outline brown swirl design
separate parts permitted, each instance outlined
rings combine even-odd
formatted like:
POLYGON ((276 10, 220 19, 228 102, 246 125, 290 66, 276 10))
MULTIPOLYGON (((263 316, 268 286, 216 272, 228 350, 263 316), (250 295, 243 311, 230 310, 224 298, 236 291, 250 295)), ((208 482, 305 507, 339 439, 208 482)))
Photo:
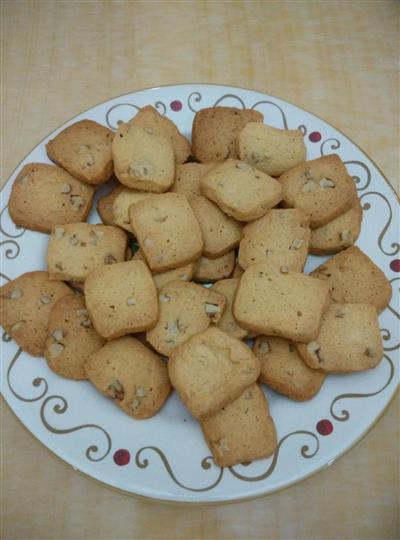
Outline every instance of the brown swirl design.
POLYGON ((26 231, 26 229, 20 227, 14 224, 9 215, 8 210, 8 204, 1 210, 0 215, 0 232, 3 233, 6 237, 11 238, 18 238, 22 236, 26 231), (4 221, 4 216, 7 216, 7 214, 12 224, 16 231, 21 231, 17 233, 13 233, 6 231, 6 230, 3 223, 4 221))
POLYGON ((371 181, 372 177, 369 167, 364 163, 360 161, 354 160, 350 160, 343 163, 346 165, 356 165, 361 167, 366 174, 366 180, 364 184, 360 186, 359 183, 360 185, 361 180, 359 176, 355 175, 352 176, 352 177, 354 181, 357 185, 357 189, 358 191, 362 191, 368 188, 371 181))
MULTIPOLYGON (((399 252, 400 248, 400 243, 392 242, 390 246, 394 251, 387 251, 383 248, 382 243, 390 225, 392 221, 392 209, 390 204, 388 200, 384 195, 379 192, 373 191, 362 194, 360 198, 360 203, 364 197, 373 195, 378 197, 385 201, 389 212, 389 216, 387 221, 378 238, 378 245, 381 251, 386 255, 391 256, 395 255, 399 252)), ((367 211, 371 208, 371 204, 368 202, 362 206, 363 210, 367 211)))
MULTIPOLYGON (((393 309, 389 303, 388 308, 398 319, 400 319, 400 315, 394 308, 393 309)), ((397 277, 390 280, 390 283, 394 283, 395 281, 399 281, 400 279, 400 277, 397 277)), ((399 291, 400 293, 400 288, 399 291)))
POLYGON ((87 448, 85 454, 88 459, 93 462, 101 461, 109 454, 112 445, 110 436, 103 428, 95 424, 84 424, 70 428, 60 429, 53 426, 46 420, 46 406, 52 401, 57 400, 62 403, 55 403, 53 406, 53 411, 57 414, 64 414, 68 408, 68 402, 63 396, 52 395, 45 399, 41 406, 40 415, 43 425, 52 433, 59 435, 69 434, 84 429, 95 429, 100 431, 105 435, 107 443, 106 448, 102 454, 98 457, 93 457, 93 455, 98 453, 99 449, 97 445, 92 445, 87 448))
POLYGON ((388 378, 385 384, 381 388, 374 392, 370 393, 348 393, 342 394, 334 398, 331 404, 330 408, 330 412, 333 418, 339 421, 347 421, 350 417, 350 413, 344 409, 340 412, 341 416, 334 411, 334 407, 337 402, 346 399, 355 399, 371 397, 376 395, 382 392, 389 385, 393 378, 394 374, 394 367, 393 363, 387 355, 383 355, 384 359, 389 363, 390 370, 388 378))
POLYGON ((335 138, 329 138, 324 141, 320 146, 320 152, 321 156, 325 156, 326 155, 325 150, 326 145, 330 144, 329 149, 331 151, 336 150, 340 148, 341 144, 339 140, 335 138))
POLYGON ((271 101, 266 100, 262 100, 257 102, 250 108, 255 110, 257 106, 262 105, 269 105, 275 108, 280 112, 284 129, 288 129, 288 125, 285 113, 281 107, 275 103, 271 101))
POLYGON ((298 126, 297 129, 301 131, 303 135, 303 138, 307 133, 307 127, 304 125, 302 124, 298 126))
MULTIPOLYGON (((391 333, 389 329, 382 328, 381 331, 382 335, 382 339, 385 341, 388 341, 392 338, 391 333)), ((383 347, 383 350, 386 351, 392 351, 398 349, 400 346, 400 341, 397 345, 389 347, 383 347)))
POLYGON ((118 108, 125 106, 131 107, 136 110, 134 111, 138 111, 141 109, 138 106, 130 103, 120 103, 111 107, 106 113, 106 121, 107 125, 110 129, 115 130, 118 128, 118 124, 121 123, 121 119, 117 121, 116 125, 112 125, 110 121, 110 116, 112 112, 118 108))
POLYGON ((38 396, 34 397, 25 397, 19 394, 14 388, 11 382, 11 372, 15 364, 23 351, 19 348, 12 360, 8 368, 7 373, 7 380, 8 386, 13 395, 18 399, 24 402, 35 402, 39 400, 44 397, 48 390, 48 384, 45 379, 40 377, 36 378, 32 381, 32 386, 36 388, 43 387, 42 392, 38 396))
MULTIPOLYGON (((135 462, 138 468, 142 469, 146 468, 149 464, 149 460, 145 458, 141 459, 142 452, 150 450, 154 452, 158 455, 162 462, 171 479, 173 480, 175 484, 186 490, 193 492, 203 492, 208 491, 216 487, 220 482, 223 476, 224 470, 223 468, 219 467, 219 473, 215 481, 211 484, 205 487, 201 488, 197 488, 189 487, 181 483, 176 477, 173 472, 168 460, 165 455, 159 448, 152 446, 144 447, 137 451, 135 458, 135 462)), ((210 460, 212 459, 210 455, 201 461, 201 465, 204 470, 207 470, 211 468, 210 460)))
POLYGON ((300 451, 303 458, 310 459, 314 457, 318 453, 320 446, 319 439, 313 432, 301 430, 296 431, 286 435, 280 440, 273 455, 273 458, 271 463, 265 472, 259 475, 255 476, 248 476, 238 473, 233 467, 229 467, 229 470, 232 475, 241 480, 249 482, 252 482, 264 480, 270 476, 273 472, 276 466, 278 460, 280 449, 283 443, 289 438, 295 435, 307 435, 313 438, 316 444, 315 450, 310 452, 309 453, 310 449, 308 445, 303 445, 300 451))
POLYGON ((5 257, 8 259, 13 259, 17 258, 20 253, 20 247, 18 243, 16 241, 12 240, 5 240, 1 242, 0 241, 0 246, 1 248, 5 248, 5 257))
POLYGON ((187 104, 190 110, 194 113, 195 113, 199 110, 193 107, 193 103, 195 102, 198 103, 202 100, 202 96, 200 92, 191 92, 193 93, 189 94, 187 101, 187 104))

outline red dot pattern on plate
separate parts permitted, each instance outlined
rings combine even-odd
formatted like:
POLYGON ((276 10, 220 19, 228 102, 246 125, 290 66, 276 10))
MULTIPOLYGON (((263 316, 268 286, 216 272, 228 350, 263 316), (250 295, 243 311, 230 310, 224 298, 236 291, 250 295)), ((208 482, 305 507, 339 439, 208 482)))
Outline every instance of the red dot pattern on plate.
POLYGON ((313 131, 315 132, 310 133, 309 138, 310 141, 314 143, 316 143, 320 141, 322 137, 320 133, 317 131, 313 131))
POLYGON ((181 110, 182 109, 182 105, 181 101, 177 100, 175 100, 170 103, 171 110, 176 111, 176 112, 181 110))
POLYGON ((390 262, 390 267, 392 271, 396 272, 400 272, 400 259, 395 259, 390 262))
POLYGON ((325 436, 330 435, 333 431, 333 427, 332 423, 328 420, 326 419, 322 419, 324 420, 321 420, 317 423, 316 428, 319 434, 325 436))
POLYGON ((114 453, 113 458, 115 463, 119 466, 123 466, 127 465, 130 461, 131 457, 129 451, 125 449, 119 449, 114 453))

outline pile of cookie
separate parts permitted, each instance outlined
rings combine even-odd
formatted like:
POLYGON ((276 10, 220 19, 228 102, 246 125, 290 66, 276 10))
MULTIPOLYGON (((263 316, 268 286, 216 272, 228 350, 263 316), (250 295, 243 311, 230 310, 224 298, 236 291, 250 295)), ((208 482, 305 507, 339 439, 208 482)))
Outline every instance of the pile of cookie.
POLYGON ((276 448, 276 432, 260 382, 293 400, 307 400, 316 395, 329 373, 348 373, 375 367, 383 356, 378 314, 389 302, 392 288, 381 270, 354 244, 360 232, 362 213, 354 182, 337 154, 308 161, 301 131, 277 129, 264 124, 261 112, 222 107, 204 109, 195 114, 191 145, 170 120, 148 105, 114 132, 88 119, 70 125, 46 145, 49 158, 56 164, 30 163, 23 168, 14 183, 8 209, 16 225, 50 234, 47 255, 48 271, 27 272, 1 288, 1 323, 22 349, 35 356, 44 356, 52 370, 63 377, 89 381, 134 419, 149 418, 160 410, 174 387, 194 418, 198 419, 217 464, 227 466, 271 455, 276 448), (104 224, 86 224, 96 186, 112 180, 112 190, 98 200, 97 210, 104 224), (308 254, 337 254, 306 276, 303 271, 308 254), (255 338, 253 349, 245 340, 255 338))

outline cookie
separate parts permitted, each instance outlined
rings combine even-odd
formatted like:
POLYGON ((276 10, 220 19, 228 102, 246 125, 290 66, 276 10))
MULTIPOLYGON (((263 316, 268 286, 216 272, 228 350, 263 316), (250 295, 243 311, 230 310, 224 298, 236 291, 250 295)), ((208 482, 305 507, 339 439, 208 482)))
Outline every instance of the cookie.
POLYGON ((47 272, 39 271, 25 273, 7 283, 0 288, 1 305, 0 322, 5 330, 23 350, 34 356, 42 356, 44 350, 51 310, 58 300, 68 295, 72 295, 73 291, 64 283, 51 281, 47 272))
POLYGON ((179 267, 196 260, 200 257, 203 247, 203 242, 201 230, 192 210, 185 196, 174 193, 167 193, 160 195, 155 195, 130 207, 129 213, 132 230, 136 237, 146 259, 153 272, 160 272, 179 267))
POLYGON ((267 174, 271 176, 276 177, 281 175, 290 169, 302 163, 306 160, 306 149, 303 138, 303 133, 299 130, 279 129, 257 122, 250 122, 241 130, 238 136, 237 142, 239 158, 267 174))
POLYGON ((215 163, 193 163, 189 162, 181 165, 177 165, 176 169, 174 182, 170 189, 171 192, 179 193, 188 197, 197 196, 201 196, 200 185, 200 181, 201 177, 208 173, 215 165, 215 163))
POLYGON ((239 283, 239 279, 225 279, 216 282, 211 288, 212 291, 216 291, 224 296, 226 300, 226 306, 221 318, 216 324, 221 330, 239 339, 242 339, 248 335, 248 331, 245 329, 240 327, 234 318, 232 313, 233 303, 239 283))
POLYGON ((85 221, 90 211, 94 194, 94 188, 73 177, 69 173, 58 166, 40 163, 31 163, 24 166, 13 184, 8 205, 9 214, 16 225, 29 229, 48 233, 55 224, 71 223, 85 221))
POLYGON ((383 349, 382 340, 376 308, 369 304, 347 304, 337 303, 331 305, 323 317, 319 333, 316 339, 306 344, 296 344, 299 353, 310 368, 322 370, 329 373, 349 373, 373 368, 379 363, 383 355, 383 349))
POLYGON ((113 131, 91 120, 86 119, 75 123, 62 130, 55 138, 49 141, 46 145, 47 154, 50 159, 65 169, 73 176, 89 184, 97 185, 104 183, 110 179, 113 173, 113 164, 111 151, 111 147, 114 136, 113 131))
POLYGON ((382 270, 376 266, 374 262, 363 252, 357 246, 353 246, 336 255, 326 262, 315 269, 310 275, 324 281, 328 286, 332 302, 347 303, 368 303, 374 305, 379 312, 383 310, 388 304, 390 300, 392 292, 391 285, 382 270))
POLYGON ((236 261, 236 254, 234 250, 218 258, 211 259, 203 256, 197 261, 193 278, 196 281, 204 283, 212 282, 228 278, 230 277, 234 269, 236 261))
POLYGON ((53 228, 48 244, 47 261, 50 279, 70 281, 83 282, 91 271, 100 265, 111 264, 124 261, 127 244, 127 238, 125 233, 117 227, 102 225, 95 225, 84 223, 61 225, 53 228))
POLYGON ((194 156, 201 162, 214 162, 223 161, 229 157, 238 158, 236 147, 236 139, 238 134, 245 126, 249 122, 263 122, 263 116, 260 112, 249 109, 239 109, 231 107, 212 107, 203 109, 197 112, 194 119, 192 129, 192 151, 194 156))
POLYGON ((147 332, 146 338, 156 351, 166 356, 170 356, 171 351, 188 340, 192 336, 207 329, 211 323, 218 323, 225 308, 226 301, 224 296, 194 283, 189 283, 181 281, 173 281, 162 287, 159 293, 159 305, 160 313, 156 326, 147 332))
POLYGON ((283 189, 283 206, 291 208, 301 208, 310 214, 310 228, 319 228, 331 221, 354 206, 357 200, 357 192, 353 178, 349 175, 344 164, 338 155, 333 154, 305 162, 284 173, 280 178, 283 189))
POLYGON ((278 392, 293 400, 302 401, 308 400, 315 396, 319 391, 325 379, 325 373, 315 369, 311 369, 302 359, 293 343, 283 338, 268 336, 258 336, 255 341, 253 351, 260 361, 261 365, 261 372, 258 380, 278 392))
POLYGON ((86 280, 84 289, 86 304, 93 324, 97 332, 106 339, 113 339, 129 333, 142 332, 155 326, 159 315, 157 292, 150 272, 145 263, 133 260, 131 261, 101 266, 90 273, 86 280))
POLYGON ((317 337, 322 315, 328 304, 328 287, 322 281, 300 273, 285 273, 286 269, 281 269, 281 273, 273 269, 268 263, 261 263, 251 266, 245 271, 240 281, 234 303, 233 313, 235 318, 241 326, 259 334, 283 337, 293 341, 308 342, 313 340, 317 337))
POLYGON ((189 203, 200 226, 204 242, 203 255, 209 258, 217 258, 227 253, 239 245, 242 234, 242 224, 227 215, 215 204, 203 196, 197 196, 189 199, 189 203))
POLYGON ((309 249, 310 253, 317 255, 324 255, 338 252, 349 247, 355 243, 360 233, 362 218, 362 208, 358 199, 356 204, 351 208, 325 225, 321 227, 312 230, 309 249))
POLYGON ((175 166, 173 146, 169 138, 148 128, 143 128, 137 125, 127 124, 122 123, 119 127, 115 136, 112 147, 112 152, 114 163, 115 174, 120 182, 129 188, 160 193, 167 191, 174 181, 175 166))
POLYGON ((252 221, 262 216, 271 208, 279 203, 282 198, 282 188, 280 182, 273 178, 243 162, 233 159, 229 159, 223 163, 215 167, 200 180, 201 190, 204 195, 213 201, 227 214, 240 221, 252 221))
POLYGON ((102 221, 106 225, 115 225, 114 219, 113 206, 114 201, 118 194, 125 188, 121 184, 117 184, 110 192, 103 196, 98 199, 97 206, 97 211, 102 221))
POLYGON ((259 219, 247 224, 243 229, 243 237, 240 243, 238 258, 239 265, 245 270, 253 264, 267 262, 278 270, 282 267, 286 267, 289 272, 302 272, 307 258, 310 236, 309 215, 300 209, 272 209, 259 219))
POLYGON ((102 347, 106 341, 93 329, 83 296, 67 295, 56 302, 51 312, 44 352, 45 357, 50 368, 57 374, 70 379, 82 380, 87 378, 84 365, 89 356, 102 347))
POLYGON ((148 105, 140 109, 136 115, 127 123, 130 125, 135 125, 152 130, 155 134, 161 134, 167 137, 172 143, 176 164, 184 163, 189 157, 191 153, 191 149, 190 144, 184 136, 179 131, 175 124, 170 119, 165 116, 161 116, 157 110, 150 105, 148 105))
MULTIPOLYGON (((157 290, 160 290, 163 286, 172 281, 180 280, 186 282, 191 281, 193 275, 195 270, 195 263, 188 263, 187 265, 163 272, 155 274, 153 274, 153 279, 156 286, 157 290)), ((134 255, 134 260, 141 260, 148 264, 140 248, 134 255)))
POLYGON ((195 418, 210 416, 240 396, 245 389, 257 380, 260 370, 259 361, 249 348, 239 340, 214 327, 210 328, 192 337, 185 343, 172 351, 168 365, 168 370, 171 382, 182 400, 195 418))
POLYGON ((211 416, 201 420, 201 426, 205 439, 212 452, 214 463, 222 467, 226 467, 245 462, 268 457, 274 453, 277 443, 276 429, 272 417, 270 416, 268 404, 264 394, 259 385, 253 384, 248 388, 236 399, 211 416))
POLYGON ((125 188, 118 193, 113 202, 113 217, 115 225, 125 229, 126 230, 131 233, 132 232, 131 227, 129 215, 129 207, 133 204, 135 204, 153 195, 153 193, 133 190, 125 188))
POLYGON ((129 415, 136 419, 145 419, 155 415, 161 408, 170 394, 171 386, 168 377, 167 367, 159 356, 147 348, 138 340, 129 336, 124 336, 112 341, 90 356, 85 365, 86 374, 91 383, 103 394, 113 400, 116 405, 129 415))

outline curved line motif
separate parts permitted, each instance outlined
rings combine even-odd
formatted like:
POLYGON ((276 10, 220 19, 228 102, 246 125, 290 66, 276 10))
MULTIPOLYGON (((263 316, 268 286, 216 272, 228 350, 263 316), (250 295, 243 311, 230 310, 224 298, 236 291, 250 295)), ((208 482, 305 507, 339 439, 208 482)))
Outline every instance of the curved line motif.
POLYGON ((304 125, 302 124, 297 127, 297 130, 300 130, 302 133, 304 138, 305 135, 306 137, 307 131, 307 127, 304 125))
POLYGON ((0 247, 6 246, 11 244, 12 247, 6 248, 5 251, 5 257, 10 260, 17 258, 20 252, 20 248, 18 243, 13 240, 5 240, 1 242, 0 243, 0 247))
POLYGON ((11 383, 10 378, 11 372, 13 367, 20 356, 22 352, 22 348, 19 348, 12 360, 8 368, 7 373, 7 380, 8 386, 12 394, 18 399, 24 402, 35 402, 39 400, 44 397, 48 390, 48 384, 45 379, 40 377, 36 378, 32 381, 32 387, 38 388, 44 384, 44 387, 41 393, 37 397, 31 398, 27 398, 22 396, 16 392, 11 383))
POLYGON ((15 225, 8 213, 8 204, 1 210, 0 215, 0 232, 3 233, 6 237, 11 238, 18 238, 22 236, 25 233, 26 229, 15 225), (14 226, 15 230, 20 231, 22 231, 17 234, 14 234, 10 233, 5 230, 2 221, 3 223, 3 217, 5 213, 9 216, 11 221, 14 226))
POLYGON ((217 107, 223 100, 230 98, 232 98, 238 101, 243 109, 247 108, 246 107, 244 101, 238 96, 234 94, 226 94, 222 96, 214 103, 213 107, 217 107))
POLYGON ((109 109, 107 110, 106 115, 106 121, 107 125, 110 129, 115 130, 117 129, 118 125, 121 121, 119 119, 117 122, 117 126, 113 126, 110 121, 110 116, 111 112, 117 108, 124 106, 128 106, 133 108, 137 111, 141 110, 139 106, 129 103, 118 103, 113 106, 109 109))
POLYGON ((192 103, 192 97, 194 102, 198 103, 202 100, 202 96, 200 92, 195 92, 197 91, 193 92, 189 95, 187 100, 187 104, 189 108, 192 112, 197 113, 197 109, 193 108, 192 103))
POLYGON ((92 445, 87 448, 85 454, 88 459, 93 462, 98 462, 104 459, 109 454, 112 445, 110 436, 103 428, 95 424, 85 424, 69 428, 60 429, 52 426, 50 424, 45 417, 45 410, 48 403, 52 400, 57 400, 61 401, 61 404, 57 403, 53 405, 53 411, 57 414, 64 414, 68 408, 68 401, 62 396, 52 395, 45 399, 41 406, 40 415, 43 425, 52 433, 59 435, 69 434, 83 429, 90 428, 98 429, 105 435, 107 442, 107 446, 105 452, 96 458, 92 455, 98 453, 99 449, 97 445, 92 445))
MULTIPOLYGON (((378 245, 380 249, 385 255, 392 256, 397 254, 400 250, 400 243, 392 242, 390 246, 394 251, 387 251, 382 247, 382 243, 386 233, 392 221, 393 214, 392 213, 392 209, 390 204, 388 200, 384 195, 379 192, 372 191, 363 194, 360 198, 360 201, 365 197, 369 195, 375 195, 379 197, 384 200, 388 208, 389 212, 389 217, 378 238, 378 245)), ((362 206, 363 210, 368 210, 371 208, 371 204, 367 202, 362 206)))
POLYGON ((9 282, 12 281, 11 278, 10 278, 3 273, 0 273, 0 277, 5 279, 5 280, 9 282))
MULTIPOLYGON (((369 167, 364 163, 360 161, 354 160, 350 160, 344 162, 345 165, 352 164, 360 166, 366 173, 367 177, 365 182, 361 187, 357 186, 357 191, 362 191, 369 187, 372 177, 369 167)), ((358 186, 358 183, 359 185, 361 180, 359 176, 355 175, 352 176, 352 177, 354 181, 358 186)))
POLYGON ((167 108, 165 104, 163 102, 159 101, 157 101, 154 105, 154 106, 159 112, 161 116, 164 116, 166 112, 167 108), (162 112, 159 111, 160 108, 162 112))
POLYGON ((339 401, 343 399, 353 399, 371 397, 376 395, 383 391, 390 383, 394 375, 394 367, 393 363, 389 357, 384 354, 383 356, 388 363, 390 367, 390 371, 388 379, 384 385, 378 390, 374 392, 370 393, 350 393, 342 394, 334 398, 331 404, 330 409, 331 416, 335 419, 339 421, 347 421, 350 417, 350 413, 344 409, 340 412, 341 416, 340 416, 334 412, 334 405, 339 401))
MULTIPOLYGON (((385 341, 389 341, 391 338, 391 333, 389 329, 381 328, 382 338, 385 341)), ((398 349, 400 346, 400 341, 398 344, 392 347, 383 347, 383 350, 386 351, 392 351, 398 349)))
POLYGON ((341 144, 339 140, 335 138, 329 138, 322 142, 322 143, 320 146, 320 152, 321 156, 325 156, 325 146, 327 143, 331 143, 330 146, 330 150, 338 150, 336 149, 340 148, 341 144))
MULTIPOLYGON (((145 458, 140 460, 142 451, 151 450, 157 454, 161 460, 166 470, 174 483, 186 490, 194 492, 204 492, 212 489, 217 486, 220 482, 223 476, 224 469, 220 467, 220 471, 218 476, 216 480, 210 485, 203 488, 194 488, 186 486, 179 481, 174 474, 168 460, 165 455, 159 448, 152 446, 148 446, 142 448, 138 450, 135 457, 135 461, 137 466, 142 469, 146 468, 149 464, 149 460, 145 458)), ((207 456, 201 461, 201 465, 203 469, 208 470, 211 466, 208 460, 212 459, 211 456, 207 456)))
POLYGON ((266 471, 260 475, 254 476, 252 477, 243 475, 237 472, 233 467, 229 467, 229 471, 230 471, 232 475, 241 480, 251 482, 263 480, 269 477, 273 472, 276 466, 278 460, 280 448, 285 441, 286 440, 294 435, 307 435, 312 437, 316 442, 316 447, 314 451, 309 452, 310 450, 309 445, 303 445, 300 450, 302 457, 308 459, 312 458, 316 455, 319 450, 320 445, 318 437, 312 432, 301 430, 296 431, 286 435, 280 440, 273 455, 273 458, 271 463, 266 471))
POLYGON ((286 116, 282 108, 274 102, 265 100, 263 100, 256 102, 251 108, 251 109, 255 109, 258 105, 266 104, 264 105, 271 105, 280 111, 284 128, 284 129, 288 129, 288 126, 286 116))
POLYGON ((7 343, 8 342, 12 341, 12 338, 5 330, 2 335, 2 341, 7 343))
MULTIPOLYGON (((387 306, 390 311, 399 319, 400 319, 400 313, 399 313, 393 308, 389 305, 387 306)), ((400 280, 400 277, 397 277, 390 280, 390 283, 392 283, 396 281, 400 280)))

